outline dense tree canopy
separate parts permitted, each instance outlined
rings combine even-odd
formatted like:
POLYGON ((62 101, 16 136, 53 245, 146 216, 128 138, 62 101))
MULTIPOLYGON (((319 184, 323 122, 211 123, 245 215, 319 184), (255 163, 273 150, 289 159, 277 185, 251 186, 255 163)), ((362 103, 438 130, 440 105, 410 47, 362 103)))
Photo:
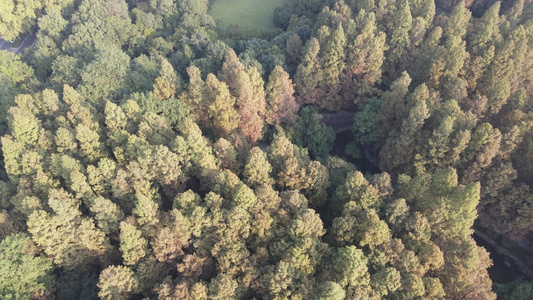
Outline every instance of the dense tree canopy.
POLYGON ((277 8, 273 17, 281 28, 274 34, 220 28, 208 13, 209 0, 127 0, 34 1, 0 0, 0 32, 7 40, 36 29, 37 42, 20 56, 0 50, 0 138, 0 299, 454 299, 512 299, 529 299, 533 293, 529 280, 493 284, 487 270, 492 263, 488 252, 473 239, 474 228, 509 251, 525 268, 533 268, 527 246, 533 239, 533 112, 533 3, 527 0, 514 2, 407 0, 388 1, 292 0, 277 8), (328 119, 325 113, 339 112, 328 119))

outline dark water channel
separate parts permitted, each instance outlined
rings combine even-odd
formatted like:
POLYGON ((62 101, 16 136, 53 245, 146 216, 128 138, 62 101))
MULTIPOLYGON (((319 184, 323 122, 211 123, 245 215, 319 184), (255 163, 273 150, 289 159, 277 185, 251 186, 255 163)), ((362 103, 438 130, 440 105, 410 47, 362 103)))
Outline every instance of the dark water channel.
POLYGON ((512 260, 508 258, 504 255, 498 253, 495 248, 477 235, 473 235, 474 239, 478 245, 484 247, 490 254, 493 264, 488 270, 489 275, 492 281, 500 283, 506 283, 525 278, 525 275, 521 272, 519 268, 512 260))
POLYGON ((343 131, 337 133, 333 149, 331 154, 339 157, 355 165, 362 173, 366 173, 375 174, 380 173, 379 168, 372 161, 368 159, 366 155, 363 153, 361 158, 356 159, 349 155, 345 153, 346 146, 353 140, 353 137, 351 131, 343 131))

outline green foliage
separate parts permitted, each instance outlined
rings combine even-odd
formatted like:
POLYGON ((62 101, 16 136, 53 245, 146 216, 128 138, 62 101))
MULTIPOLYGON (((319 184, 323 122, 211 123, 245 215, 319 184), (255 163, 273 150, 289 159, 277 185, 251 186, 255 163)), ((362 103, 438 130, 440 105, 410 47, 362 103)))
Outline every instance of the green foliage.
POLYGON ((173 98, 181 89, 181 83, 172 66, 166 59, 162 58, 161 63, 160 76, 155 79, 155 83, 153 85, 154 92, 159 98, 164 100, 166 99, 173 98))
POLYGON ((287 126, 286 127, 287 134, 295 144, 297 144, 308 149, 309 153, 315 158, 325 158, 332 151, 332 145, 335 140, 335 132, 333 128, 323 123, 320 119, 321 117, 317 110, 310 106, 308 106, 301 109, 294 123, 287 126))
POLYGON ((231 94, 236 98, 236 102, 240 119, 239 124, 239 128, 249 142, 254 143, 261 138, 264 124, 264 117, 266 110, 266 98, 265 100, 264 82, 256 68, 252 67, 246 68, 236 55, 234 51, 230 50, 226 55, 225 61, 222 67, 221 74, 222 79, 227 83, 231 94))
MULTIPOLYGON (((0 54, 0 125, 2 148, 0 167, 0 271, 1 298, 71 299, 100 297, 106 299, 248 299, 495 299, 487 269, 491 263, 488 254, 471 239, 474 223, 504 245, 521 245, 531 236, 533 209, 531 157, 532 152, 531 79, 533 73, 531 5, 518 0, 513 4, 422 0, 380 1, 338 1, 298 0, 276 8, 276 22, 291 31, 255 38, 236 27, 218 28, 206 11, 228 3, 196 0, 141 0, 23 1, 0 0, 0 32, 6 38, 27 31, 37 22, 37 41, 20 56, 4 51, 0 54), (331 155, 336 130, 345 130, 344 118, 334 118, 341 108, 353 112, 352 137, 345 141, 358 164, 331 155), (374 174, 365 167, 379 159, 380 174, 374 174), (317 108, 332 110, 326 126, 317 108)), ((531 293, 527 282, 494 287, 501 297, 527 299, 531 293)), ((232 6, 231 20, 261 23, 252 13, 246 18, 236 17, 232 6)), ((276 1, 262 1, 264 6, 278 5, 276 1)))
POLYGON ((385 52, 387 49, 386 40, 386 36, 384 32, 378 31, 377 27, 375 14, 364 10, 361 10, 356 18, 358 22, 362 22, 358 26, 362 27, 359 35, 354 39, 352 43, 348 42, 346 53, 346 67, 344 77, 344 97, 349 98, 354 98, 355 105, 364 102, 368 96, 375 94, 377 91, 373 85, 380 83, 382 78, 382 66, 385 60, 385 52))
POLYGON ((394 15, 393 26, 393 30, 391 35, 389 44, 390 46, 389 51, 387 56, 391 64, 395 63, 401 58, 404 53, 405 49, 410 45, 409 35, 409 31, 411 30, 413 19, 411 13, 409 0, 403 0, 398 3, 398 7, 394 15))
POLYGON ((341 300, 345 298, 345 292, 340 285, 334 282, 328 281, 329 282, 324 282, 319 284, 317 287, 318 294, 315 297, 315 299, 324 300, 341 300))
POLYGON ((38 249, 32 242, 30 238, 24 235, 17 234, 6 237, 0 244, 0 273, 4 275, 0 280, 0 297, 4 299, 32 299, 36 295, 50 293, 54 277, 52 273, 53 267, 52 262, 42 255, 38 255, 38 249))
POLYGON ((97 104, 100 99, 112 99, 118 97, 120 91, 120 87, 124 84, 124 80, 129 66, 130 60, 129 56, 116 47, 111 46, 101 49, 95 56, 95 60, 88 64, 82 72, 80 73, 82 82, 79 88, 81 94, 97 104))
POLYGON ((243 172, 244 177, 247 184, 253 187, 258 186, 265 184, 273 184, 273 179, 271 178, 272 166, 268 161, 265 153, 258 147, 255 147, 250 150, 250 153, 248 159, 243 172))
POLYGON ((121 299, 126 298, 128 294, 136 291, 138 287, 138 283, 136 279, 132 270, 127 267, 121 266, 110 266, 101 272, 98 284, 99 289, 98 296, 102 299, 121 299))
POLYGON ((333 264, 338 282, 343 286, 355 286, 368 284, 368 275, 367 260, 362 250, 358 249, 354 246, 348 246, 346 247, 340 248, 332 255, 333 264))
POLYGON ((523 281, 516 281, 518 282, 513 282, 505 284, 506 283, 494 283, 494 290, 499 297, 503 298, 507 298, 521 300, 525 300, 531 298, 533 295, 533 287, 531 282, 523 281))
POLYGON ((6 51, 0 51, 0 72, 3 76, 7 77, 12 84, 21 84, 23 88, 27 83, 31 82, 32 78, 34 74, 33 69, 25 63, 21 61, 19 57, 15 56, 13 53, 6 51))
POLYGON ((120 249, 122 253, 123 259, 125 265, 134 265, 142 258, 146 255, 147 242, 145 238, 142 237, 142 232, 136 228, 132 225, 126 222, 120 222, 120 249))
POLYGON ((44 1, 46 2, 38 1, 22 1, 5 0, 0 3, 3 8, 0 14, 0 33, 6 40, 12 40, 24 33, 28 33, 35 24, 41 10, 46 7, 52 7, 58 5, 65 6, 72 2, 70 1, 44 1))
POLYGON ((298 66, 295 78, 295 84, 297 93, 297 97, 299 105, 306 104, 313 104, 317 105, 322 100, 323 90, 319 88, 319 84, 323 79, 322 69, 320 67, 318 59, 318 55, 320 50, 320 46, 319 42, 316 38, 312 38, 307 43, 303 51, 302 61, 298 66))
POLYGON ((266 121, 270 124, 279 124, 285 122, 290 122, 294 121, 294 117, 299 108, 293 95, 294 93, 294 88, 291 79, 289 78, 289 74, 284 71, 283 68, 277 65, 269 76, 269 79, 265 88, 267 108, 266 115, 266 121))
POLYGON ((215 75, 209 74, 206 82, 209 106, 208 107, 208 115, 213 127, 213 131, 219 136, 224 136, 229 134, 238 127, 239 117, 234 107, 235 102, 235 98, 231 96, 228 88, 226 84, 218 80, 215 75))
POLYGON ((32 234, 32 238, 36 244, 44 249, 44 252, 53 258, 55 264, 71 270, 83 264, 105 259, 105 255, 109 250, 110 246, 107 238, 103 232, 95 227, 93 220, 82 215, 78 208, 80 204, 73 196, 62 190, 50 190, 48 204, 55 213, 49 213, 43 210, 35 210, 28 218, 28 231, 32 234))
POLYGON ((342 74, 345 67, 344 60, 345 56, 346 38, 343 28, 340 25, 330 33, 330 28, 324 26, 319 29, 319 40, 321 43, 321 48, 325 50, 321 61, 323 76, 323 81, 321 85, 325 92, 324 97, 317 103, 318 107, 332 110, 336 110, 344 107, 345 105, 343 99, 339 97, 339 94, 342 74))
POLYGON ((375 142, 380 138, 380 133, 378 129, 379 118, 378 113, 381 107, 383 100, 379 98, 371 98, 364 104, 360 106, 360 111, 356 114, 352 128, 352 131, 354 135, 354 142, 361 146, 365 146, 375 142))

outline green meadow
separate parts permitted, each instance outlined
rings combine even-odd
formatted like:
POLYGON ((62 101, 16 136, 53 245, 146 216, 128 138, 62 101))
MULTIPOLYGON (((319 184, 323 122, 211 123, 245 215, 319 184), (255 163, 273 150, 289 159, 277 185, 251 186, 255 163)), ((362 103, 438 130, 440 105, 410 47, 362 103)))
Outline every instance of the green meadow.
POLYGON ((222 27, 226 27, 230 25, 239 25, 244 30, 270 30, 275 28, 273 20, 273 13, 276 7, 282 4, 288 0, 218 0, 209 8, 209 13, 214 19, 219 21, 222 27))

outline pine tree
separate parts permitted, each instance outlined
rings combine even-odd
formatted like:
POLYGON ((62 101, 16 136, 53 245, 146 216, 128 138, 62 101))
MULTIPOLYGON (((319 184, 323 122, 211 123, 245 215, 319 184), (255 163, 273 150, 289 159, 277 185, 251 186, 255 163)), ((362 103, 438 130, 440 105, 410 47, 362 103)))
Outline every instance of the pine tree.
POLYGON ((285 122, 290 122, 294 121, 298 109, 298 105, 294 97, 294 88, 288 73, 285 72, 281 66, 276 66, 270 75, 265 89, 266 93, 267 111, 266 119, 269 124, 279 124, 285 122))
POLYGON ((372 13, 365 14, 362 10, 357 18, 364 19, 361 32, 352 42, 347 45, 346 53, 346 67, 343 81, 344 97, 348 99, 353 99, 356 104, 363 102, 366 97, 376 92, 374 85, 381 82, 382 65, 385 59, 384 53, 386 49, 386 35, 382 32, 378 32, 375 21, 375 15, 372 13))
POLYGON ((28 231, 32 234, 32 238, 36 244, 43 248, 46 253, 54 258, 54 263, 69 270, 71 270, 84 264, 97 262, 105 259, 110 249, 110 245, 108 240, 102 231, 95 227, 93 220, 83 216, 79 209, 80 201, 74 198, 73 196, 62 190, 50 190, 48 200, 48 204, 55 213, 49 213, 43 210, 35 210, 28 218, 28 231))
POLYGON ((52 290, 52 283, 54 279, 52 262, 43 255, 39 253, 38 249, 27 235, 14 234, 7 237, 0 242, 0 273, 3 274, 0 280, 0 297, 8 299, 33 299, 33 295, 44 295, 51 296, 52 290))
POLYGON ((37 119, 35 115, 28 111, 23 110, 18 107, 13 107, 9 109, 10 116, 8 116, 8 122, 13 138, 24 147, 28 146, 32 146, 36 144, 39 137, 40 132, 41 128, 41 122, 37 119))
POLYGON ((319 41, 315 38, 311 38, 307 43, 303 51, 302 61, 298 66, 295 78, 296 97, 299 105, 308 104, 313 104, 318 105, 319 100, 323 97, 324 90, 321 87, 321 83, 323 79, 322 70, 319 61, 319 56, 320 46, 319 41))
POLYGON ((204 125, 207 121, 207 90, 205 82, 202 80, 201 73, 199 68, 195 66, 189 66, 187 69, 187 73, 189 77, 189 82, 187 87, 187 91, 184 95, 183 101, 189 108, 199 124, 204 125))
POLYGON ((348 287, 354 288, 361 285, 365 285, 369 283, 369 276, 367 264, 368 264, 367 258, 362 250, 358 249, 354 246, 345 246, 337 249, 332 256, 332 264, 335 271, 336 282, 337 282, 343 287, 348 287))
POLYGON ((240 115, 241 119, 239 127, 249 142, 253 144, 263 136, 263 130, 265 125, 266 105, 266 98, 263 78, 260 73, 255 67, 249 66, 246 71, 250 79, 250 82, 252 94, 250 101, 240 101, 237 103, 240 110, 240 115))
POLYGON ((466 42, 463 40, 466 33, 466 29, 472 13, 466 8, 461 1, 453 10, 443 29, 444 31, 444 46, 447 52, 445 62, 444 75, 454 78, 457 76, 463 67, 468 54, 466 51, 466 42))
POLYGON ((212 122, 213 131, 219 136, 227 136, 238 127, 239 117, 237 112, 234 107, 235 102, 235 98, 231 96, 227 85, 217 79, 215 75, 209 73, 206 81, 208 102, 208 114, 209 118, 212 122))
POLYGON ((324 97, 317 103, 320 108, 326 108, 332 110, 337 110, 346 107, 348 103, 347 103, 346 99, 342 98, 340 93, 341 87, 341 80, 345 65, 345 49, 347 41, 344 32, 343 27, 339 24, 337 28, 334 30, 321 47, 323 50, 321 61, 323 80, 321 86, 324 90, 324 97))
POLYGON ((268 161, 265 153, 261 149, 257 147, 253 147, 250 151, 243 173, 245 182, 250 186, 257 187, 266 184, 272 184, 273 180, 271 176, 272 167, 268 161))
POLYGON ((120 227, 120 221, 124 218, 124 214, 117 204, 114 203, 110 200, 99 196, 93 200, 89 210, 94 214, 94 218, 98 227, 107 234, 109 234, 112 232, 118 232, 120 227))
POLYGON ((484 52, 486 52, 492 43, 490 42, 499 34, 498 30, 499 18, 500 6, 501 6, 500 2, 496 2, 486 11, 482 18, 477 20, 474 27, 475 28, 469 38, 468 48, 470 53, 474 55, 482 56, 484 52))
POLYGON ((390 71, 396 68, 395 66, 405 53, 406 48, 410 45, 409 33, 412 27, 413 18, 412 18, 410 9, 409 0, 401 0, 398 5, 398 9, 394 12, 393 27, 392 33, 390 34, 389 49, 386 57, 387 57, 390 71))
POLYGON ((426 101, 429 97, 429 93, 425 85, 421 85, 413 92, 414 96, 412 106, 408 113, 408 116, 403 120, 399 131, 395 131, 387 140, 385 144, 380 151, 380 169, 385 170, 392 170, 413 160, 415 151, 413 148, 415 144, 416 138, 426 119, 430 116, 426 101))
POLYGON ((181 84, 179 78, 171 64, 165 58, 161 58, 161 63, 160 76, 155 79, 155 83, 153 85, 154 93, 161 99, 167 99, 172 98, 181 91, 181 84))
POLYGON ((290 68, 291 72, 288 73, 294 75, 297 66, 299 65, 302 53, 302 40, 298 34, 293 34, 287 40, 285 50, 285 61, 286 65, 290 68))
POLYGON ((134 275, 134 272, 130 268, 122 266, 109 266, 100 273, 98 285, 99 289, 98 296, 102 299, 110 300, 117 299, 125 299, 129 298, 129 294, 136 291, 138 287, 138 282, 134 275))
POLYGON ((264 83, 257 69, 253 67, 246 67, 240 61, 232 49, 226 55, 225 61, 222 68, 220 76, 223 81, 227 83, 232 96, 236 98, 237 110, 240 116, 239 127, 248 141, 254 144, 262 135, 262 130, 264 125, 265 103, 264 83))
POLYGON ((77 90, 90 101, 93 103, 100 103, 101 100, 105 99, 118 97, 120 92, 120 88, 124 83, 125 77, 129 67, 130 61, 130 57, 115 45, 109 45, 100 49, 96 55, 95 60, 89 63, 80 73, 82 82, 77 90))
POLYGON ((401 76, 392 83, 388 91, 383 94, 383 103, 379 111, 379 115, 381 122, 380 127, 381 137, 385 139, 389 135, 393 128, 398 128, 401 124, 401 119, 400 115, 403 110, 402 108, 405 102, 404 97, 407 95, 408 89, 411 83, 411 78, 407 72, 403 72, 401 76))
POLYGON ((230 299, 235 297, 236 290, 238 287, 238 283, 233 279, 229 276, 224 274, 220 274, 211 280, 209 286, 209 299, 218 300, 226 299, 230 299))
POLYGON ((501 142, 501 132, 488 123, 482 123, 473 130, 468 146, 462 154, 462 162, 464 166, 462 169, 463 173, 461 182, 465 184, 472 183, 479 180, 482 170, 488 167, 492 162, 493 158, 497 155, 501 142))
POLYGON ((147 249, 147 240, 142 237, 142 232, 132 225, 124 221, 120 223, 120 249, 122 253, 123 261, 125 265, 134 265, 142 258, 146 255, 147 249))
POLYGON ((325 282, 323 282, 318 284, 317 289, 318 293, 315 297, 315 299, 320 300, 340 300, 345 299, 345 292, 339 284, 335 282, 329 281, 325 282))

